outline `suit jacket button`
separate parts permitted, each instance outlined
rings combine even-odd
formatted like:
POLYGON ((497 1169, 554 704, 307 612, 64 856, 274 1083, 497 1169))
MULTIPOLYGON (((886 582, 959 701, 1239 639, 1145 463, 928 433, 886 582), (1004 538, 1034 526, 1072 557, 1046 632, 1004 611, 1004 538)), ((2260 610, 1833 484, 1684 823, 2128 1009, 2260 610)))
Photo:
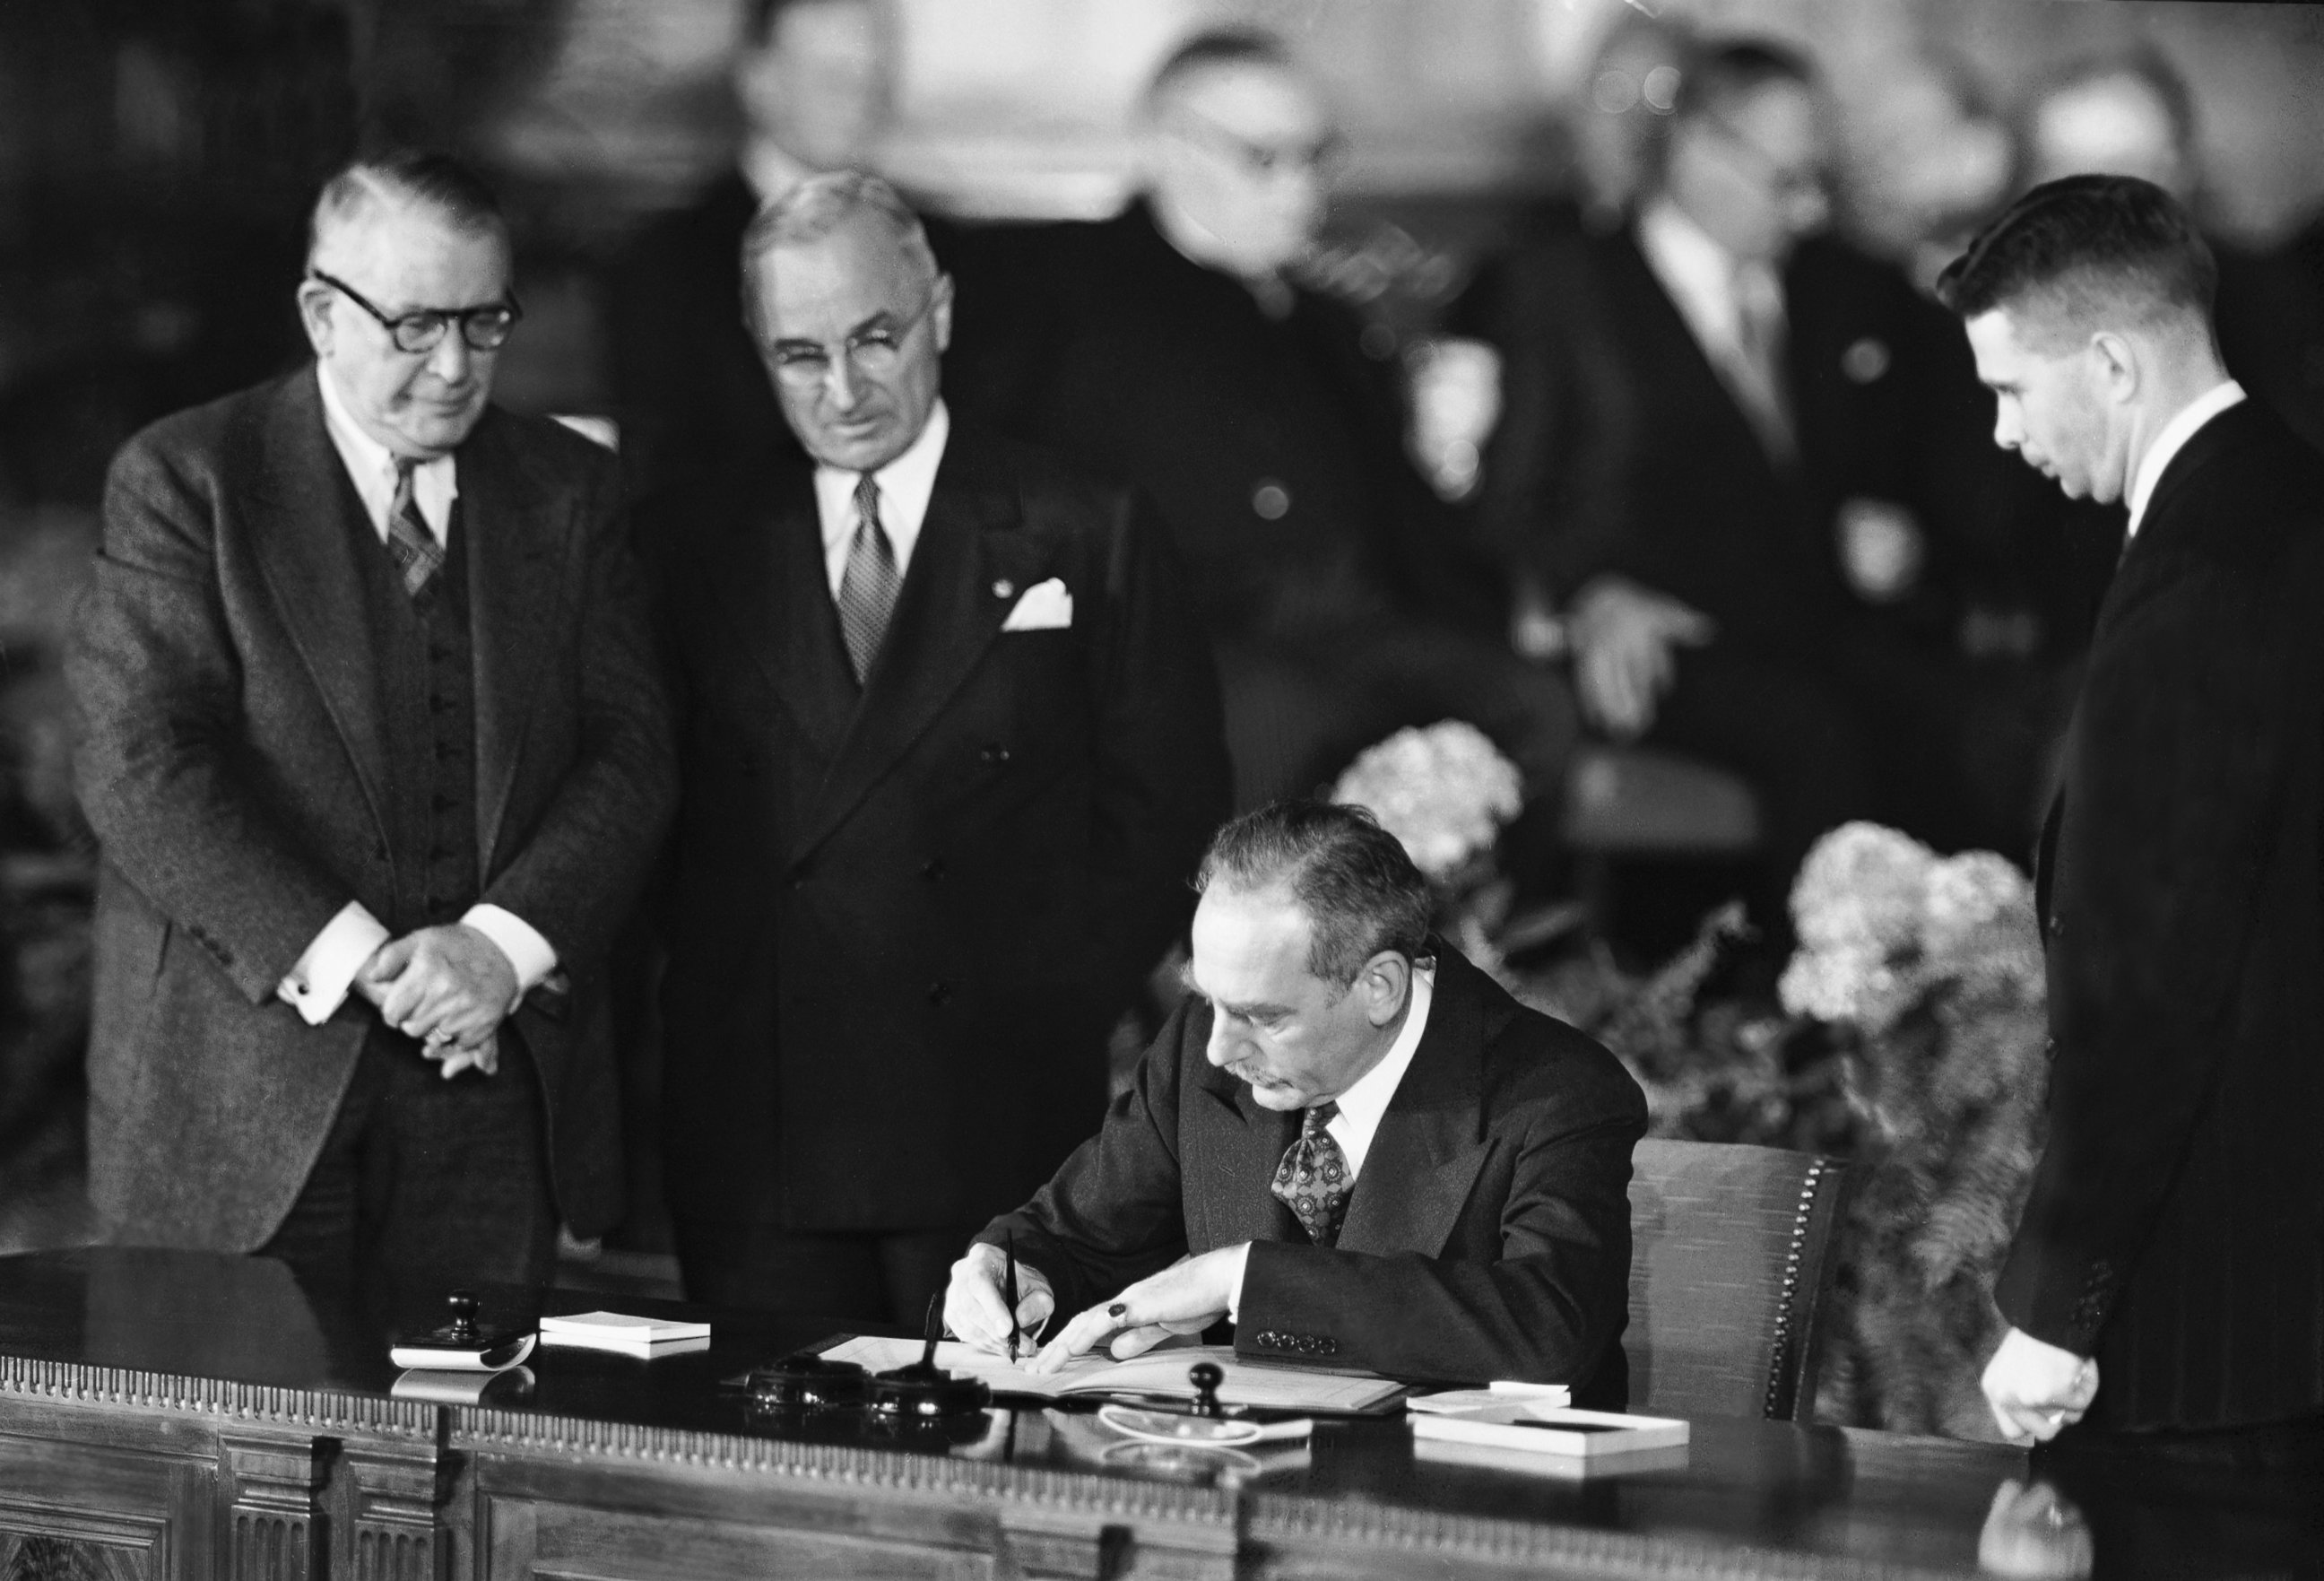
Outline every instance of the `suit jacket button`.
POLYGON ((933 1004, 943 1005, 952 998, 952 988, 947 983, 939 980, 930 984, 927 992, 927 1000, 933 1004))
POLYGON ((1326 1337, 1320 1341, 1319 1347, 1321 1354, 1336 1354, 1338 1347, 1335 1340, 1326 1337))
POLYGON ((1251 504, 1254 513, 1263 520, 1270 522, 1280 520, 1288 513, 1291 504, 1290 493, 1277 479, 1262 477, 1253 491, 1251 504))
POLYGON ((941 858, 932 858, 923 864, 919 871, 924 879, 933 882, 942 879, 945 874, 945 865, 941 858))
POLYGON ((999 744, 989 744, 982 749, 980 754, 981 760, 989 764, 1006 764, 1010 760, 1010 752, 1005 746, 999 744))

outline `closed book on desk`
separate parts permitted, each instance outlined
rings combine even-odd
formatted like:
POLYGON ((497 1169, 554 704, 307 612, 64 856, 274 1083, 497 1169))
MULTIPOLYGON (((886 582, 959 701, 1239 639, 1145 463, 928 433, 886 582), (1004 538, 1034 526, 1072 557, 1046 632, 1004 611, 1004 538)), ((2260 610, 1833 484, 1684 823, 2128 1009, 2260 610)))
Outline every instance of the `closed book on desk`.
POLYGON ((1530 1401, 1461 1412, 1414 1415, 1411 1419, 1414 1438, 1488 1446, 1526 1452, 1590 1460, 1683 1447, 1689 1442, 1690 1428, 1685 1420, 1543 1406, 1530 1401))
POLYGON ((711 1325, 702 1322, 637 1317, 604 1311, 542 1318, 540 1327, 541 1343, 547 1345, 604 1350, 649 1358, 706 1349, 711 1342, 711 1325))
POLYGON ((500 1373, 525 1362, 534 1346, 535 1337, 531 1333, 478 1333, 468 1338, 453 1338, 447 1332, 441 1331, 392 1345, 390 1356, 397 1367, 438 1372, 500 1373))

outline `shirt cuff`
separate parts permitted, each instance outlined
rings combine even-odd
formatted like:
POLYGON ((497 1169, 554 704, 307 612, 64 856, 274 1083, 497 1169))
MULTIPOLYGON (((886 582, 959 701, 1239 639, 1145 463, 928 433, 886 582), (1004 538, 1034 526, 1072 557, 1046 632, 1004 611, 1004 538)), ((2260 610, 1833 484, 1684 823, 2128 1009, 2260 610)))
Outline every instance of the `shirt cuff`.
POLYGON ((1245 1277, 1250 1249, 1250 1243, 1247 1242, 1233 1249, 1233 1267, 1228 1296, 1227 1316, 1230 1322, 1238 1322, 1245 1277))
POLYGON ((557 952, 537 930, 513 913, 494 904, 480 903, 471 907, 461 919, 462 923, 479 931, 502 950, 517 975, 519 999, 546 980, 558 969, 557 952))
POLYGON ((391 938, 388 929, 358 901, 350 901, 323 928, 277 986, 278 997, 294 1007, 309 1025, 318 1025, 329 1019, 346 1001, 356 974, 375 951, 391 938))

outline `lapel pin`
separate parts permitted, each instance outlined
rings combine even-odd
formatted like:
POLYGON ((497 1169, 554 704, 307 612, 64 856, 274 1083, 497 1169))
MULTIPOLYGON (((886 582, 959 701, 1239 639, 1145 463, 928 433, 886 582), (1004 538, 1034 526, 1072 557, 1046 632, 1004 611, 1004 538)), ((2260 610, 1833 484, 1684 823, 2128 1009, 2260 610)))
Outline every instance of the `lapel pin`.
POLYGON ((1006 578, 995 581, 991 588, 995 598, 1006 598, 1011 596, 1015 590, 1014 583, 1006 578))

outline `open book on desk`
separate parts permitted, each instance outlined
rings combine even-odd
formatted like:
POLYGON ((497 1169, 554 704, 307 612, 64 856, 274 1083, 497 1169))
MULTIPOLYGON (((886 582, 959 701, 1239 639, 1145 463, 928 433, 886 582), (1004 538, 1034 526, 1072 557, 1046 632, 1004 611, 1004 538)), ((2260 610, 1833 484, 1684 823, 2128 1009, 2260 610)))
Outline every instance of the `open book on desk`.
MULTIPOLYGON (((1305 1413, 1348 1414, 1380 1411, 1402 1394, 1401 1383, 1377 1376, 1280 1367, 1239 1360, 1231 1347, 1179 1345, 1158 1349, 1122 1362, 1099 1352, 1074 1359, 1054 1374, 1034 1374, 1018 1363, 949 1340, 937 1345, 936 1364, 951 1372, 985 1381, 996 1394, 1056 1400, 1080 1397, 1166 1397, 1193 1401, 1196 1392, 1187 1377, 1189 1367, 1205 1360, 1217 1365, 1224 1376, 1218 1393, 1222 1405, 1305 1413)), ((918 1362, 924 1344, 918 1340, 854 1336, 823 1349, 825 1359, 856 1363, 875 1373, 918 1362)))

